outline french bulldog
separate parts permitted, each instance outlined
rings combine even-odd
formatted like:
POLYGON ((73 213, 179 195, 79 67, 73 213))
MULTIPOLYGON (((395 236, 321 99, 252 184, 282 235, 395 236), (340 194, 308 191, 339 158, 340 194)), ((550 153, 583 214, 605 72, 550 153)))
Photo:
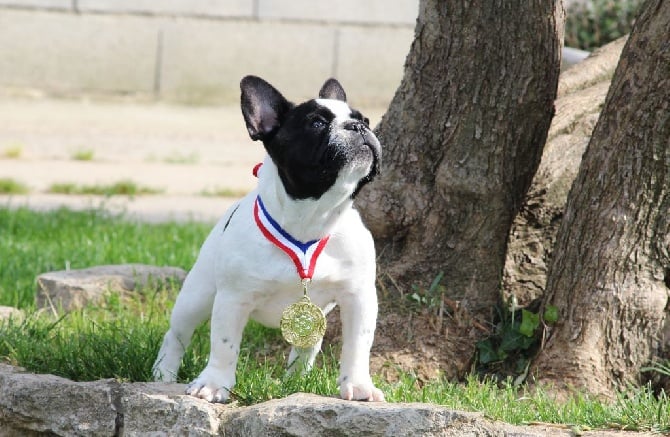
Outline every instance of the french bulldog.
MULTIPOLYGON (((187 393, 211 402, 226 402, 236 381, 236 368, 243 330, 249 318, 271 327, 279 327, 283 310, 303 297, 303 285, 309 282, 308 298, 326 314, 339 304, 342 324, 342 348, 338 381, 341 398, 349 400, 384 401, 384 395, 372 382, 369 371, 369 355, 373 340, 378 309, 375 282, 375 250, 372 238, 353 205, 356 194, 380 172, 381 146, 364 115, 347 105, 345 91, 336 79, 326 80, 317 97, 297 105, 289 101, 274 87, 259 77, 247 76, 241 80, 241 110, 251 139, 262 141, 267 154, 258 172, 257 188, 230 208, 215 226, 203 244, 196 262, 187 276, 173 308, 169 326, 153 368, 155 380, 174 382, 184 353, 197 326, 211 317, 211 352, 205 369, 188 385, 187 393)), ((289 355, 289 371, 300 363, 305 370, 310 369, 321 346, 321 338, 311 347, 293 347, 289 355)))

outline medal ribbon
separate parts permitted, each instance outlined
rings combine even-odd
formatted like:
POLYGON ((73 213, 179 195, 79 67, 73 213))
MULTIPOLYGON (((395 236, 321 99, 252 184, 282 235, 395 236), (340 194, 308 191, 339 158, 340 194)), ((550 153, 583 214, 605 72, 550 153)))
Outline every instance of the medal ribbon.
POLYGON ((311 279, 313 275, 317 259, 323 250, 330 236, 306 242, 302 242, 296 239, 283 229, 270 215, 265 208, 260 196, 257 196, 254 206, 254 216, 257 226, 265 237, 276 246, 286 253, 294 263, 301 279, 311 279))

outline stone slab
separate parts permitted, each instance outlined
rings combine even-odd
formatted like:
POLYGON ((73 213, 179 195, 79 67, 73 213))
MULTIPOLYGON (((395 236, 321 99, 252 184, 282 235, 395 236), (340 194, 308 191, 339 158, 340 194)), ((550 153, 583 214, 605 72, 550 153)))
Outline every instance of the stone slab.
POLYGON ((23 319, 25 313, 19 309, 14 307, 4 306, 0 306, 0 325, 3 320, 12 319, 23 319))
POLYGON ((253 0, 128 0, 78 0, 77 5, 79 11, 84 12, 131 13, 195 15, 219 17, 251 17, 253 13, 253 0))
POLYGON ((37 277, 37 288, 36 303, 38 308, 61 308, 67 311, 98 302, 109 292, 121 293, 166 287, 179 288, 186 276, 186 272, 182 269, 175 267, 161 267, 138 264, 98 266, 85 269, 78 269, 43 273, 37 277))
MULTIPOLYGON (((88 382, 76 382, 50 375, 35 375, 11 366, 0 364, 0 436, 25 435, 29 432, 62 435, 187 435, 195 436, 334 435, 399 436, 404 435, 441 436, 487 435, 492 436, 573 436, 572 430, 562 426, 515 426, 487 419, 483 414, 451 410, 439 405, 415 403, 376 403, 344 401, 340 399, 300 393, 248 407, 214 404, 182 394, 185 386, 178 384, 146 383, 123 383, 113 380, 103 380, 88 382)), ((584 436, 637 437, 653 434, 598 430, 583 433, 584 436)))
POLYGON ((0 16, 0 64, 0 85, 39 88, 58 92, 81 91, 144 92, 153 93, 158 33, 158 21, 145 17, 122 17, 97 15, 89 16, 21 10, 3 10, 0 16))
POLYGON ((124 435, 178 435, 201 436, 219 435, 222 418, 226 412, 234 407, 217 404, 211 404, 191 396, 184 395, 186 384, 179 384, 157 383, 146 383, 124 384, 121 400, 121 406, 124 416, 124 435))
POLYGON ((260 19, 275 19, 306 20, 353 23, 376 23, 409 25, 413 26, 418 15, 418 0, 395 0, 391 3, 387 0, 367 0, 363 2, 356 0, 340 0, 336 2, 328 2, 308 0, 258 0, 258 15, 260 19))
POLYGON ((79 383, 53 375, 38 375, 16 371, 6 371, 10 366, 0 365, 0 435, 23 435, 27 432, 62 435, 114 435, 117 415, 112 400, 114 396, 113 390, 115 382, 111 380, 79 383))

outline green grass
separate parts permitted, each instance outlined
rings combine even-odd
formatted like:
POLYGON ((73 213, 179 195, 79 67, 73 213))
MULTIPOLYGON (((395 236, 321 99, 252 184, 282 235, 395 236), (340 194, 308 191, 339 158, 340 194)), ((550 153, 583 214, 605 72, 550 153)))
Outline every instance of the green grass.
POLYGON ((22 183, 9 178, 0 178, 0 194, 25 194, 30 191, 28 187, 22 183))
POLYGON ((23 146, 19 144, 15 144, 17 145, 12 145, 5 148, 3 153, 3 157, 9 159, 19 159, 23 152, 23 146))
POLYGON ((529 390, 524 387, 518 388, 510 381, 501 385, 488 380, 480 381, 470 376, 464 384, 436 380, 421 384, 411 375, 404 375, 398 383, 382 387, 388 397, 394 401, 414 401, 435 403, 448 406, 455 409, 484 412, 488 417, 514 424, 549 423, 568 425, 578 430, 584 430, 592 428, 612 428, 636 430, 670 431, 670 405, 666 396, 657 397, 647 388, 631 389, 628 393, 620 395, 617 400, 611 403, 606 403, 595 398, 578 394, 564 402, 556 402, 549 393, 542 389, 529 390))
POLYGON ((154 163, 159 162, 170 164, 187 165, 197 164, 200 160, 199 154, 195 152, 191 153, 184 154, 177 152, 172 152, 168 155, 158 156, 155 154, 151 154, 145 157, 145 161, 154 163))
POLYGON ((208 224, 151 224, 137 223, 112 217, 100 211, 74 212, 64 209, 43 213, 38 213, 23 209, 11 210, 0 206, 0 304, 30 309, 34 304, 35 278, 39 273, 64 269, 68 265, 74 269, 106 264, 135 263, 176 266, 188 269, 192 266, 201 245, 210 229, 208 224))
MULTIPOLYGON (((111 217, 101 212, 74 212, 63 210, 46 213, 0 208, 0 252, 3 262, 0 272, 0 305, 15 305, 28 310, 28 316, 22 321, 0 322, 0 360, 23 366, 33 371, 51 373, 77 380, 92 380, 109 377, 125 381, 147 381, 165 329, 176 291, 160 290, 145 291, 123 299, 111 294, 102 304, 59 316, 34 312, 35 275, 45 271, 63 268, 67 262, 75 269, 101 264, 134 262, 190 267, 210 226, 201 224, 141 224, 111 217)), ((610 403, 586 396, 577 395, 565 402, 556 402, 546 390, 515 387, 511 382, 499 384, 470 377, 465 383, 453 383, 440 378, 426 381, 400 371, 400 379, 391 383, 375 376, 375 381, 390 402, 427 402, 462 410, 479 411, 494 419, 516 424, 543 422, 567 425, 579 431, 595 428, 611 428, 670 432, 670 402, 664 393, 657 397, 648 388, 632 388, 610 403)), ((305 375, 287 375, 284 369, 289 347, 283 341, 278 331, 251 322, 245 330, 237 372, 239 381, 233 392, 233 398, 244 405, 287 396, 295 392, 308 392, 325 395, 337 394, 338 345, 327 345, 319 356, 314 370, 305 375)), ((184 358, 178 379, 184 383, 194 378, 205 366, 209 351, 208 325, 199 328, 184 358)))
POLYGON ((71 156, 71 159, 78 161, 92 161, 94 158, 94 154, 95 154, 94 150, 90 149, 81 149, 73 152, 71 156))
POLYGON ((198 154, 194 152, 190 154, 181 154, 175 153, 169 156, 163 157, 163 162, 171 164, 197 164, 200 159, 198 154))
POLYGON ((126 180, 107 185, 82 185, 71 183, 54 183, 46 190, 50 193, 59 194, 88 195, 102 195, 106 196, 119 195, 127 195, 132 196, 136 195, 159 194, 164 190, 139 185, 132 181, 126 180))
MULTIPOLYGON (((112 305, 106 309, 92 308, 73 312, 59 318, 33 315, 22 322, 0 324, 0 356, 10 363, 18 364, 36 372, 46 372, 77 380, 94 380, 102 378, 116 378, 123 381, 145 381, 151 378, 151 368, 167 325, 168 310, 164 306, 162 292, 144 299, 142 306, 133 307, 112 305)), ((566 402, 558 403, 544 390, 519 389, 511 383, 497 384, 490 380, 482 381, 470 376, 464 384, 439 379, 423 381, 408 373, 401 372, 398 382, 388 382, 376 377, 375 382, 390 402, 421 402, 443 405, 452 409, 483 412, 487 417, 515 424, 526 424, 540 422, 568 425, 579 431, 597 428, 611 428, 665 432, 670 431, 670 403, 665 395, 656 398, 648 388, 632 389, 611 403, 578 394, 566 402)), ((286 375, 285 366, 288 349, 277 330, 265 328, 252 322, 245 329, 237 372, 238 382, 231 397, 244 406, 286 396, 298 392, 308 392, 328 396, 338 393, 336 381, 338 371, 336 346, 327 346, 317 360, 315 369, 305 375, 286 375)), ((179 376, 180 383, 194 379, 205 365, 209 350, 208 326, 203 326, 196 333, 192 344, 187 351, 179 376)))

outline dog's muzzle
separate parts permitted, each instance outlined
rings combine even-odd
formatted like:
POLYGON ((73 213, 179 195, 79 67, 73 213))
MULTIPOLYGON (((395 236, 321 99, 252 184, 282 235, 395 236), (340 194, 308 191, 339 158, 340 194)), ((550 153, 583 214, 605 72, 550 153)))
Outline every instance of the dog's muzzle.
POLYGON ((352 197, 355 197, 363 186, 372 181, 381 172, 381 146, 379 141, 372 131, 361 121, 353 120, 345 123, 344 129, 350 132, 354 132, 361 137, 352 140, 359 152, 357 154, 363 151, 366 156, 365 160, 369 159, 369 152, 372 156, 372 162, 368 174, 360 180, 358 185, 352 197))

